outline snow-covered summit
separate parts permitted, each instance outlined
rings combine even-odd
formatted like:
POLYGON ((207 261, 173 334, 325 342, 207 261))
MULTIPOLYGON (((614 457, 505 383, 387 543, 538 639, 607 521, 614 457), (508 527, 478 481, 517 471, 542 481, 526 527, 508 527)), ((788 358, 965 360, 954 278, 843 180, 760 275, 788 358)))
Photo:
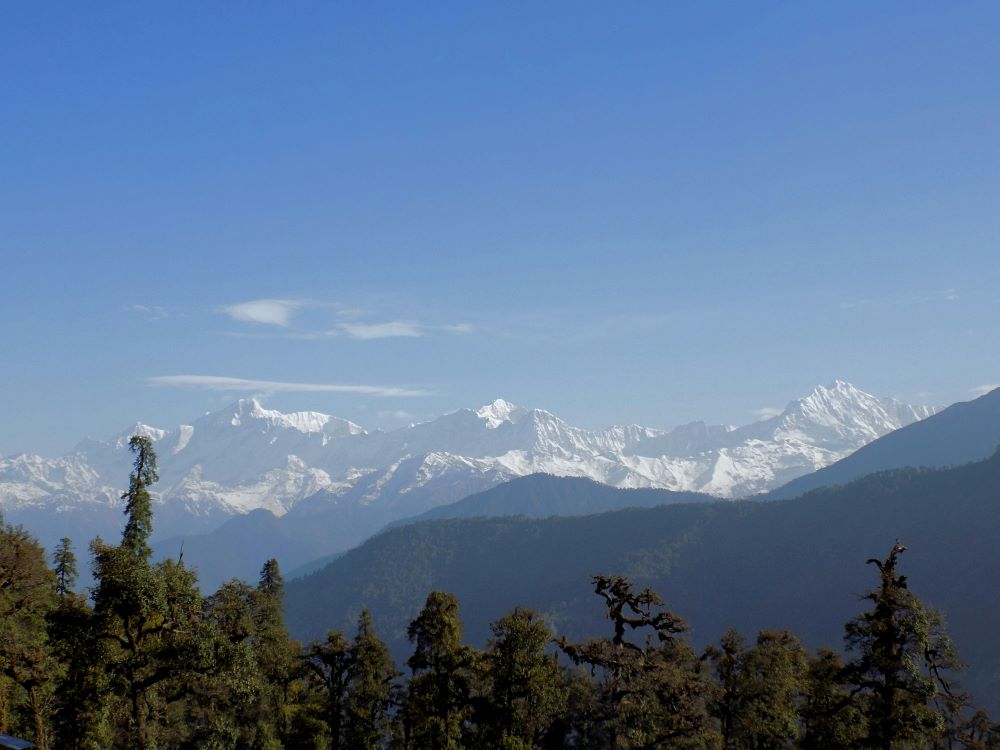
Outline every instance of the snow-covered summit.
POLYGON ((581 476, 619 487, 652 487, 709 492, 724 497, 741 497, 767 490, 840 459, 883 434, 930 415, 935 410, 876 397, 840 380, 791 402, 779 415, 738 428, 694 422, 667 431, 634 425, 592 431, 572 426, 546 410, 522 408, 500 398, 475 410, 464 409, 390 432, 367 432, 355 423, 315 411, 285 412, 266 408, 259 399, 244 399, 169 431, 140 424, 107 441, 85 439, 70 455, 54 459, 24 454, 0 459, 0 510, 11 520, 34 508, 45 524, 66 515, 103 513, 109 528, 121 527, 119 497, 129 473, 128 436, 139 433, 151 437, 158 446, 160 481, 155 487, 158 506, 154 528, 158 536, 210 529, 231 516, 263 508, 281 516, 307 501, 382 508, 385 519, 416 514, 435 504, 453 501, 511 478, 539 472, 564 476, 581 476))
POLYGON ((517 406, 503 399, 497 399, 491 403, 483 406, 476 410, 476 415, 486 423, 489 428, 494 429, 506 422, 515 423, 528 412, 526 409, 517 406))
POLYGON ((287 413, 266 409, 257 398, 238 400, 229 410, 233 412, 229 423, 235 427, 253 424, 253 420, 271 427, 290 428, 302 433, 322 433, 339 436, 365 433, 364 429, 355 423, 315 411, 304 411, 287 413))

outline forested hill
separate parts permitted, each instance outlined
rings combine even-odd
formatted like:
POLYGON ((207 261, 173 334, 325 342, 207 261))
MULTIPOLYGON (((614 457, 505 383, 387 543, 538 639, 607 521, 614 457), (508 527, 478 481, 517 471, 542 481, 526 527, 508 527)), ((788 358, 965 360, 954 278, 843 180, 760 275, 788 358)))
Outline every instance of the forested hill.
POLYGON ((842 484, 878 471, 906 467, 939 467, 956 466, 983 459, 993 454, 1000 445, 1000 387, 972 401, 957 403, 932 416, 889 433, 835 463, 794 480, 770 493, 768 498, 787 499, 820 487, 842 484))
POLYGON ((679 492, 649 488, 625 489, 602 484, 587 478, 561 477, 545 474, 533 474, 525 477, 518 478, 450 504, 435 507, 416 517, 395 522, 391 526, 398 526, 419 521, 458 518, 513 516, 520 515, 531 518, 544 518, 554 516, 577 516, 633 508, 685 503, 711 502, 718 500, 714 496, 693 492, 679 492))
POLYGON ((948 470, 901 470, 873 475, 841 488, 817 491, 793 501, 696 504, 629 510, 579 518, 450 520, 420 523, 384 532, 315 574, 289 583, 286 602, 288 622, 296 636, 314 639, 330 628, 349 626, 363 606, 371 608, 377 627, 399 655, 405 654, 405 629, 432 588, 451 591, 458 595, 469 640, 484 643, 490 623, 518 604, 539 609, 558 632, 576 637, 604 631, 603 613, 594 601, 589 579, 596 573, 623 574, 659 590, 673 610, 689 619, 696 642, 714 641, 730 625, 750 634, 761 628, 790 628, 812 645, 841 646, 843 623, 863 607, 858 595, 870 587, 874 573, 864 560, 884 553, 898 536, 910 548, 903 567, 916 594, 945 614, 962 656, 971 666, 964 680, 981 702, 994 710, 1000 708, 1000 653, 995 640, 1000 628, 1000 544, 1000 455, 982 462, 948 470))

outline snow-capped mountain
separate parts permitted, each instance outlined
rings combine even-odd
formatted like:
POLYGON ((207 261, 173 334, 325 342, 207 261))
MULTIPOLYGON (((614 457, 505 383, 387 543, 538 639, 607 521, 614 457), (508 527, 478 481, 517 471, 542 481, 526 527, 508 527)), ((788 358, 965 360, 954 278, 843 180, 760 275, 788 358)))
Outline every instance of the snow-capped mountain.
POLYGON ((0 509, 9 520, 26 523, 48 542, 67 532, 115 534, 122 523, 120 496, 129 472, 128 436, 139 433, 152 437, 158 449, 160 481, 155 487, 155 537, 207 532, 234 516, 256 510, 307 517, 321 509, 370 508, 381 522, 412 515, 531 472, 584 477, 618 487, 649 487, 710 493, 722 497, 740 497, 762 492, 834 462, 884 434, 932 414, 935 410, 872 396, 845 382, 838 381, 790 404, 780 415, 739 428, 693 423, 665 431, 631 425, 592 432, 572 426, 545 410, 521 408, 500 399, 475 410, 464 409, 395 431, 368 433, 357 424, 316 412, 283 413, 264 408, 259 401, 249 398, 170 431, 139 424, 108 441, 84 440, 71 455, 53 459, 25 454, 0 459, 0 509))

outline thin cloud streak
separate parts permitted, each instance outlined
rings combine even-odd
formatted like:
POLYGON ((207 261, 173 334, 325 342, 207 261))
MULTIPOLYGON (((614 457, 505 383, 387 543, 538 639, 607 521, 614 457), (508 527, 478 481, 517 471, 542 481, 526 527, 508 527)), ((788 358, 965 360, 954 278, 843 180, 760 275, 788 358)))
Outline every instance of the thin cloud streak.
POLYGON ((235 320, 246 322, 284 327, 290 327, 293 315, 304 305, 302 301, 282 299, 260 299, 219 307, 219 311, 235 320))
POLYGON ((421 337, 426 334, 418 323, 411 321, 390 321, 390 322, 370 324, 343 324, 339 327, 352 338, 364 340, 397 337, 421 337))
POLYGON ((359 340, 368 340, 390 338, 416 338, 438 333, 461 335, 472 333, 475 327, 467 323, 460 323, 439 325, 427 324, 413 320, 393 320, 381 322, 366 322, 360 318, 369 312, 362 308, 340 308, 334 303, 297 299, 265 298, 216 307, 216 311, 237 321, 286 329, 279 334, 293 339, 314 340, 343 336, 359 340), (337 318, 346 319, 335 323, 329 328, 293 325, 300 311, 314 308, 334 308, 334 314, 337 318))
POLYGON ((168 311, 162 306, 138 304, 133 304, 130 309, 134 312, 148 317, 154 320, 160 320, 169 317, 168 311))
POLYGON ((777 416, 783 413, 783 409, 775 407, 762 407, 753 411, 758 420, 766 420, 777 416))
POLYGON ((383 397, 417 397, 431 395, 429 390, 388 386, 347 384, 320 384, 248 379, 233 377, 205 375, 163 375, 146 378, 146 384, 152 386, 164 386, 186 388, 197 388, 218 391, 246 391, 274 393, 279 392, 345 393, 383 397))

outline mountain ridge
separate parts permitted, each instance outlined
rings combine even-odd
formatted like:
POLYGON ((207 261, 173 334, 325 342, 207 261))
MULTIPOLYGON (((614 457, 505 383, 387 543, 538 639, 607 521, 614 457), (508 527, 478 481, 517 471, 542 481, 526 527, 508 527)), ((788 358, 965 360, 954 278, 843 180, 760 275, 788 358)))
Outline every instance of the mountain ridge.
POLYGON ((490 636, 489 623, 517 605, 538 609, 555 632, 576 641, 605 631, 607 621, 592 594, 591 575, 624 575, 655 589, 692 627, 692 636, 699 645, 715 641, 730 626, 750 636, 761 628, 790 629, 812 646, 842 646, 843 624, 862 608, 857 596, 875 584, 876 575, 864 560, 885 553, 899 538, 910 548, 903 561, 913 592, 944 613, 961 654, 972 666, 962 682, 989 708, 1000 707, 1000 661, 995 648, 995 633, 1000 624, 1000 605, 982 589, 983 582, 1000 578, 1000 550, 994 542, 1000 531, 1000 453, 983 461, 949 469, 900 469, 873 474, 841 487, 819 489, 794 500, 687 504, 628 509, 587 516, 545 518, 506 517, 427 520, 386 530, 317 571, 287 583, 286 620, 296 638, 320 637, 328 628, 348 627, 363 607, 370 610, 379 631, 401 659, 407 655, 406 627, 431 589, 456 593, 469 642, 480 645, 490 636))
POLYGON ((771 489, 845 456, 876 437, 933 413, 934 408, 912 406, 867 394, 842 380, 790 402, 781 415, 740 427, 688 424, 666 431, 631 424, 590 431, 570 425, 546 410, 522 408, 500 398, 477 409, 459 409, 432 420, 387 432, 368 432, 353 422, 313 411, 285 413, 265 408, 258 399, 244 399, 169 431, 141 424, 106 441, 86 439, 69 455, 52 460, 28 453, 0 459, 0 508, 11 521, 30 520, 47 547, 64 535, 77 536, 83 528, 111 538, 121 530, 120 496, 131 467, 126 438, 135 430, 152 438, 158 449, 161 481, 154 487, 155 539, 210 533, 236 516, 263 509, 276 516, 323 517, 330 522, 338 513, 351 533, 335 531, 337 551, 352 546, 385 524, 531 473, 585 477, 615 487, 645 487, 739 497, 771 489))

